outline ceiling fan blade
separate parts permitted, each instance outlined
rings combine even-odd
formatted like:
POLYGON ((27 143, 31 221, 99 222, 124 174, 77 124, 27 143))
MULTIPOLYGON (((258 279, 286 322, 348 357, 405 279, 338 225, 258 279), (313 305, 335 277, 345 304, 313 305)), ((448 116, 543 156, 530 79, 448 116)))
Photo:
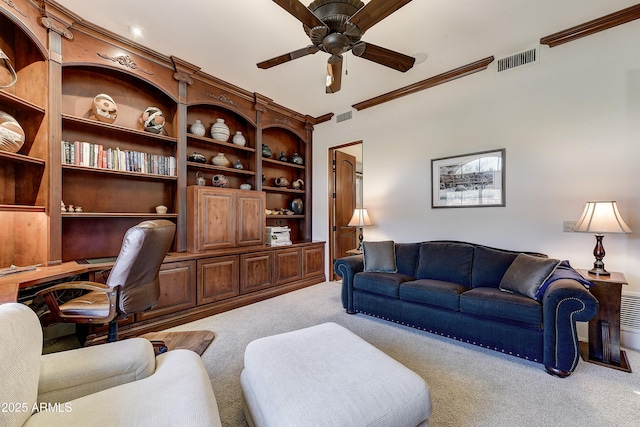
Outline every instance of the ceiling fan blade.
POLYGON ((412 0, 371 0, 348 19, 348 22, 356 25, 360 30, 363 33, 373 26, 411 1, 412 0))
POLYGON ((412 68, 415 62, 415 58, 410 56, 368 43, 360 42, 353 47, 352 51, 354 55, 377 63, 402 72, 405 72, 412 68))
POLYGON ((304 25, 310 28, 318 26, 327 26, 317 17, 305 6, 301 2, 297 0, 272 0, 277 4, 288 12, 297 19, 304 25))
POLYGON ((258 68, 267 69, 290 61, 310 54, 314 54, 320 50, 316 45, 311 45, 304 48, 261 62, 257 64, 258 68))
POLYGON ((326 93, 335 93, 339 91, 341 87, 342 67, 343 60, 342 56, 338 55, 332 55, 329 59, 327 65, 327 70, 326 93))

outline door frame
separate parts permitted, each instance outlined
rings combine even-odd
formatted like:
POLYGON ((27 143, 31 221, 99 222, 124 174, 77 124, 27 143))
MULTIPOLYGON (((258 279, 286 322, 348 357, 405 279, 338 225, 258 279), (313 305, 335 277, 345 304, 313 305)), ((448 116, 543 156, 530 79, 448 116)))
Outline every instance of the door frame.
POLYGON ((329 276, 329 280, 338 280, 341 278, 336 275, 333 269, 334 251, 335 238, 333 230, 335 223, 335 198, 332 194, 336 193, 335 180, 334 153, 340 149, 350 146, 363 144, 363 140, 361 140, 351 142, 328 148, 328 174, 329 178, 328 189, 328 210, 329 226, 328 230, 329 260, 330 267, 329 276))

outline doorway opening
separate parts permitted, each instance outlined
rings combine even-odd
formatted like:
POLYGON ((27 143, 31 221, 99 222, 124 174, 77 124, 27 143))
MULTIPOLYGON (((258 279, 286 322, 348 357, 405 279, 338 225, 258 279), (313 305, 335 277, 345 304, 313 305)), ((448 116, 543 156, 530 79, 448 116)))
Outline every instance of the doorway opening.
MULTIPOLYGON (((362 147, 362 141, 356 141, 346 144, 329 148, 329 205, 329 259, 332 267, 336 259, 350 255, 347 251, 352 251, 358 247, 358 232, 357 227, 347 226, 356 208, 362 208, 363 182, 362 147)), ((330 277, 334 280, 340 280, 331 267, 330 277)))

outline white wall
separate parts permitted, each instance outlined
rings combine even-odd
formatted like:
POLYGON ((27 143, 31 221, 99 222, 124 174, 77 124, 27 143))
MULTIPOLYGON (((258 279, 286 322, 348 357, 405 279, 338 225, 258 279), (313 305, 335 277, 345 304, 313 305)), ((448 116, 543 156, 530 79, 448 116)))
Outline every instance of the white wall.
MULTIPOLYGON (((553 48, 542 46, 540 63, 496 74, 492 69, 355 113, 353 119, 339 124, 334 121, 316 126, 314 134, 313 172, 314 192, 313 232, 315 240, 328 240, 328 147, 363 140, 364 204, 376 225, 365 229, 365 240, 391 239, 402 243, 436 239, 457 239, 508 249, 539 251, 560 259, 568 259, 575 268, 592 268, 595 239, 591 234, 562 232, 562 220, 578 220, 586 200, 616 200, 624 219, 635 234, 607 235, 604 240, 606 252, 605 262, 607 270, 624 272, 630 284, 624 291, 640 292, 640 92, 640 56, 636 45, 640 35, 640 20, 586 38, 553 48), (493 149, 506 148, 506 207, 486 208, 430 209, 430 159, 493 149)), ((342 84, 357 84, 357 77, 349 76, 342 84)), ((416 74, 416 81, 433 76, 416 74)))

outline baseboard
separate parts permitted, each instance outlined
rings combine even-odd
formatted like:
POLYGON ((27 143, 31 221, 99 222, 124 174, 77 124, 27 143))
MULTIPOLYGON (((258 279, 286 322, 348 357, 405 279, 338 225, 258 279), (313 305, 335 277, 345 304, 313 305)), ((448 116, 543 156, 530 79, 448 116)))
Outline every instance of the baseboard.
POLYGON ((640 332, 636 332, 628 330, 621 330, 621 346, 628 349, 632 349, 640 352, 640 332))

